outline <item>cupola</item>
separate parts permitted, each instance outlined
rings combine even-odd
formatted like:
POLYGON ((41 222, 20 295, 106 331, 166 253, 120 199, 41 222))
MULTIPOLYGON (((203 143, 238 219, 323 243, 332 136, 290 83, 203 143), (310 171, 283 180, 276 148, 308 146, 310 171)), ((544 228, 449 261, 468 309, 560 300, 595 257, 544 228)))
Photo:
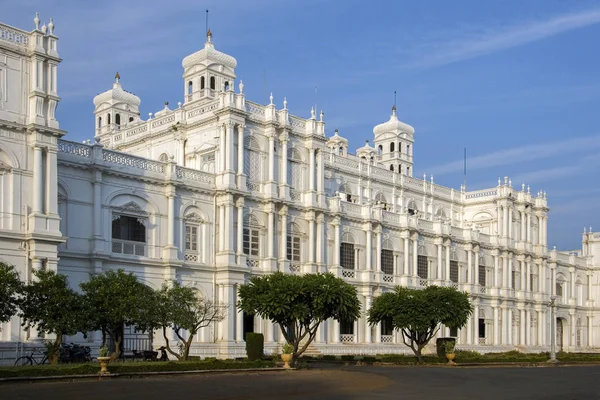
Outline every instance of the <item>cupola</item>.
POLYGON ((138 96, 123 89, 120 82, 120 76, 118 71, 115 76, 115 81, 111 89, 97 95, 93 100, 95 108, 94 110, 96 131, 96 137, 120 130, 123 127, 139 119, 139 108, 141 101, 138 96))
POLYGON ((390 170, 412 176, 413 158, 414 128, 410 125, 398 120, 396 106, 393 106, 391 115, 388 121, 374 127, 373 131, 374 135, 374 142, 378 161, 386 166, 390 170))

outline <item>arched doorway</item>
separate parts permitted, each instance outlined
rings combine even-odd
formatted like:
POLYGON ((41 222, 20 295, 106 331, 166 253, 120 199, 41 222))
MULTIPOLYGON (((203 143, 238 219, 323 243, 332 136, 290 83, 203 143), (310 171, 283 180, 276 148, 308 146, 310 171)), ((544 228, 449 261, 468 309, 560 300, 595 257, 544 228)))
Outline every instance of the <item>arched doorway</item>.
POLYGON ((562 352, 563 350, 563 321, 561 318, 557 318, 556 323, 556 347, 557 351, 562 352))

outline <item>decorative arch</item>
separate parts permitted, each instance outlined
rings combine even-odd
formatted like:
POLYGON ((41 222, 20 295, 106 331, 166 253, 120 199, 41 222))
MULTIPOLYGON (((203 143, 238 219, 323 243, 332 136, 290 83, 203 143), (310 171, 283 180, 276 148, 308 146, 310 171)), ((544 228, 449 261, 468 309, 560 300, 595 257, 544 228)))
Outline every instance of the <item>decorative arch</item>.
POLYGON ((291 234, 304 235, 305 232, 304 231, 297 223, 293 222, 290 222, 288 228, 288 233, 291 234))
POLYGON ((417 214, 419 210, 417 206, 417 204, 415 200, 411 199, 409 199, 407 203, 406 209, 408 214, 413 215, 417 214))
POLYGON ((13 152, 9 148, 5 147, 0 144, 0 163, 6 164, 5 165, 5 167, 9 167, 11 169, 19 169, 20 167, 18 160, 18 159, 13 152))
POLYGON ((250 135, 245 137, 244 142, 245 147, 250 150, 258 151, 259 152, 263 152, 262 147, 257 139, 253 136, 250 135))
POLYGON ((344 232, 342 235, 342 239, 341 241, 345 243, 355 244, 357 243, 353 234, 349 232, 344 232))
POLYGON ((290 160, 297 162, 303 163, 306 161, 305 160, 301 151, 296 147, 292 147, 290 150, 289 157, 290 160))
POLYGON ((389 250, 394 250, 394 246, 392 240, 388 238, 389 239, 385 239, 382 243, 382 249, 389 250))
POLYGON ((163 162, 167 162, 169 161, 169 157, 168 153, 164 152, 166 153, 162 153, 159 157, 159 161, 163 162))
POLYGON ((160 209, 157 203, 149 195, 142 191, 135 191, 132 189, 121 189, 108 194, 105 199, 105 204, 108 204, 111 208, 121 207, 129 203, 135 203, 141 208, 143 212, 150 214, 160 214, 160 209))
POLYGON ((447 215, 445 208, 444 208, 441 206, 439 206, 436 211, 435 215, 438 219, 445 220, 448 218, 447 215))
POLYGON ((375 202, 378 204, 383 204, 381 203, 387 204, 388 202, 383 192, 379 191, 375 196, 375 202))

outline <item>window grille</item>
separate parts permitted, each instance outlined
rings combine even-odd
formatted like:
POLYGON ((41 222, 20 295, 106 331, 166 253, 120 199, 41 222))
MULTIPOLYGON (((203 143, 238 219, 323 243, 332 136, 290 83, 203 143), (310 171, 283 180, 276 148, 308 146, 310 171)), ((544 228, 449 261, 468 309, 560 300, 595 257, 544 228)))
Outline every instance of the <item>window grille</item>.
POLYGON ((514 289, 516 288, 516 271, 511 271, 511 288, 514 289))
POLYGON ((428 261, 427 256, 419 255, 417 257, 417 273, 420 278, 424 279, 428 279, 428 261))
POLYGON ((479 277, 478 275, 479 282, 478 282, 480 286, 486 286, 486 268, 484 265, 480 265, 478 266, 479 272, 479 277))
POLYGON ((393 251, 391 250, 382 249, 381 252, 381 265, 382 271, 384 274, 393 275, 394 271, 394 258, 393 251))
POLYGON ((115 217, 112 222, 112 239, 116 239, 139 242, 146 242, 146 228, 142 219, 135 217, 123 215, 115 217))
POLYGON ((561 296, 563 295, 563 291, 562 286, 560 283, 557 283, 556 286, 556 294, 557 296, 561 296))
POLYGON ((345 269, 355 269, 355 257, 354 244, 348 243, 341 243, 340 254, 341 267, 345 269))
POLYGON ((195 226, 186 225, 185 247, 186 251, 191 251, 196 252, 198 249, 198 228, 199 227, 195 226))
POLYGON ((294 236, 287 236, 287 259, 294 262, 301 262, 301 252, 300 237, 294 236))
POLYGON ((243 228, 243 250, 245 255, 257 257, 259 256, 259 230, 251 228, 243 228))
POLYGON ((452 260, 450 262, 450 280, 455 283, 459 283, 459 270, 458 261, 452 260))

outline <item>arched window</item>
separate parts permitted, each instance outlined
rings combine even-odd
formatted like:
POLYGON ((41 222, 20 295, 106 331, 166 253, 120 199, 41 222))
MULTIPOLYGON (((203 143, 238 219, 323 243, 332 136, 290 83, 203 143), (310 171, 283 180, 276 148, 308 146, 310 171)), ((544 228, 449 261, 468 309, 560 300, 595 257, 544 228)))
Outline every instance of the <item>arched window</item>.
POLYGON ((395 150, 395 143, 393 142, 391 143, 390 144, 390 152, 392 152, 392 154, 395 150))
POLYGON ((188 84, 188 94, 192 94, 193 92, 193 85, 192 81, 189 81, 188 84))
POLYGON ((383 147, 384 146, 380 145, 378 147, 378 155, 381 155, 383 151, 383 147))
POLYGON ((224 85, 225 91, 228 91, 229 89, 229 83, 227 80, 224 85))
POLYGON ((407 211, 409 215, 415 215, 418 211, 416 204, 414 201, 415 200, 410 200, 407 206, 407 211))
POLYGON ((302 233, 297 224, 292 223, 288 231, 289 233, 287 237, 286 249, 286 253, 287 258, 290 262, 290 272, 299 272, 301 264, 301 241, 302 233))
POLYGON ((339 190, 338 190, 343 200, 350 202, 352 202, 353 198, 352 197, 352 193, 350 187, 346 184, 342 184, 339 188, 339 190))
POLYGON ((393 173, 394 171, 394 165, 392 165, 394 164, 390 165, 390 169, 393 173))
POLYGON ((259 257, 260 239, 260 229, 261 227, 257 220, 254 216, 250 215, 245 217, 243 232, 243 252, 250 258, 255 258, 259 257))
POLYGON ((98 117, 98 128, 101 128, 102 126, 102 118, 100 117, 98 117))
POLYGON ((406 171, 406 175, 409 176, 410 176, 410 168, 411 167, 407 166, 406 171))
POLYGON ((200 80, 200 89, 204 89, 205 87, 205 78, 203 75, 200 80))
POLYGON ((213 89, 213 91, 216 87, 216 80, 214 76, 210 78, 210 89, 213 89))
POLYGON ((344 233, 340 247, 340 262, 342 268, 351 270, 355 269, 355 250, 354 239, 350 233, 344 233))
POLYGON ((142 256, 146 256, 146 230, 147 220, 135 216, 127 215, 113 215, 112 224, 112 252, 115 253, 142 256))
POLYGON ((118 112, 115 116, 115 123, 118 125, 120 125, 121 122, 120 115, 118 112))
POLYGON ((133 122, 134 120, 134 118, 133 117, 129 117, 129 122, 133 122))
POLYGON ((339 155, 343 155, 343 148, 341 145, 339 148, 339 153, 338 151, 339 155))
POLYGON ((428 279, 428 260, 427 253, 426 249, 424 245, 420 245, 418 249, 417 264, 417 275, 422 279, 428 279))
POLYGON ((398 170, 397 172, 401 174, 402 172, 402 165, 400 164, 398 164, 398 170))
POLYGON ((402 150, 402 145, 400 141, 398 144, 398 150, 401 154, 402 150))
POLYGON ((107 124, 110 125, 111 123, 111 115, 109 114, 107 114, 107 124))
POLYGON ((562 297, 563 293, 562 283, 561 282, 557 282, 556 285, 556 296, 561 297, 562 297))
POLYGON ((167 153, 162 153, 159 158, 160 161, 163 162, 167 162, 169 159, 169 157, 167 153))
POLYGON ((247 139, 246 149, 244 157, 244 172, 247 177, 247 189, 254 192, 260 190, 260 182, 262 181, 261 166, 262 162, 261 149, 256 139, 249 137, 247 139))
POLYGON ((410 155, 410 145, 407 144, 406 149, 406 154, 409 155, 410 155))

